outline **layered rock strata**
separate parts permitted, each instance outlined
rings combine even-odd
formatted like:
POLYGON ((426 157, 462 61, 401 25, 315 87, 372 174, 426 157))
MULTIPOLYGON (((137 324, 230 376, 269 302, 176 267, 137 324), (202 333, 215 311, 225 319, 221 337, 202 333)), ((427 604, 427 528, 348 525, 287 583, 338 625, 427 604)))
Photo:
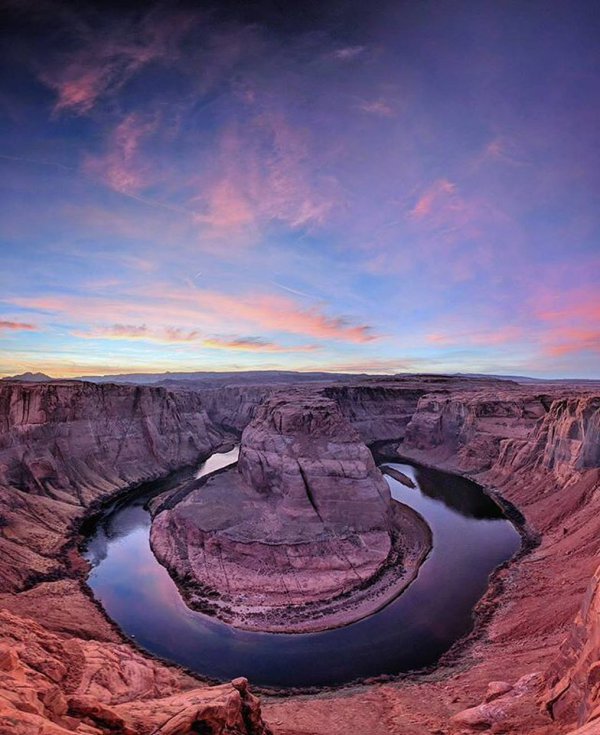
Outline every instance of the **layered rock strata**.
POLYGON ((29 384, 7 383, 0 386, 0 592, 20 589, 36 577, 59 573, 61 555, 69 529, 75 526, 90 506, 129 486, 165 475, 183 466, 195 463, 223 441, 223 436, 206 415, 201 397, 197 394, 176 394, 161 388, 138 386, 95 385, 91 383, 29 384))
POLYGON ((129 487, 196 463, 223 442, 223 431, 212 424, 198 394, 179 394, 160 388, 105 385, 75 382, 36 384, 7 383, 0 385, 0 735, 48 735, 121 733, 129 735, 231 732, 236 735, 265 735, 268 731, 260 717, 260 707, 244 683, 211 688, 138 652, 122 638, 89 597, 83 582, 86 566, 75 548, 73 535, 82 519, 100 503, 129 487))
MULTIPOLYGON (((405 376, 329 386, 325 389, 365 440, 404 439, 393 445, 401 456, 469 475, 508 501, 521 513, 527 534, 538 546, 494 575, 490 589, 476 611, 477 624, 471 638, 451 651, 434 673, 305 697, 263 697, 263 715, 277 735, 335 735, 352 732, 374 735, 493 732, 514 735, 594 734, 600 729, 597 665, 599 660, 597 571, 600 554, 600 472, 597 459, 599 386, 574 384, 520 385, 507 381, 459 379, 453 377, 405 376)), ((147 477, 155 477, 194 460, 196 449, 209 453, 226 427, 244 428, 262 399, 258 393, 244 397, 244 389, 181 392, 126 386, 71 384, 0 386, 0 571, 5 591, 0 595, 0 733, 49 733, 162 732, 256 732, 256 708, 249 717, 235 686, 212 688, 140 653, 120 636, 85 592, 82 580, 86 568, 74 547, 65 555, 79 520, 98 502, 147 477), (48 460, 66 483, 45 482, 35 458, 48 460), (58 578, 35 583, 35 577, 47 571, 58 578), (73 434, 62 453, 65 432, 73 434)), ((311 395, 324 390, 322 386, 309 386, 311 395)))
POLYGON ((267 399, 243 433, 238 469, 217 475, 201 485, 191 486, 186 496, 159 508, 152 526, 151 541, 158 558, 172 570, 190 604, 243 628, 274 631, 313 631, 347 623, 373 612, 398 594, 413 579, 431 544, 426 523, 409 508, 392 501, 387 483, 375 465, 371 454, 331 398, 294 393, 267 399))

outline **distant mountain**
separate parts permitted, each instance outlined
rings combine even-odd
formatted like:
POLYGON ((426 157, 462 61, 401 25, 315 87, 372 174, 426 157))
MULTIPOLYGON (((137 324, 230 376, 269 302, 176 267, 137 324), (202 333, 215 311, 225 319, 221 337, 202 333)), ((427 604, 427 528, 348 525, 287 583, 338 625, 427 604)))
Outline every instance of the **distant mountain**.
MULTIPOLYGON (((146 373, 128 373, 108 375, 84 376, 68 379, 55 379, 41 372, 26 372, 22 374, 3 378, 0 381, 26 382, 30 383, 82 381, 102 383, 158 385, 169 388, 210 388, 228 385, 281 385, 313 382, 328 383, 341 380, 354 382, 367 379, 371 380, 390 381, 415 377, 415 374, 406 373, 390 374, 374 374, 334 373, 321 371, 307 372, 268 370, 253 370, 249 371, 231 371, 225 372, 211 371, 146 373)), ((530 383, 549 384, 565 384, 600 385, 600 381, 592 379, 564 378, 536 378, 525 376, 485 374, 477 373, 456 373, 452 374, 420 374, 420 378, 445 379, 449 377, 472 380, 496 380, 526 384, 530 383)))
POLYGON ((53 381, 53 378, 43 373, 39 372, 34 373, 30 372, 26 372, 21 374, 13 376, 9 376, 1 379, 3 381, 11 381, 28 382, 37 383, 53 381))
POLYGON ((188 372, 138 373, 96 376, 86 376, 75 379, 98 383, 156 384, 166 386, 175 386, 183 384, 192 385, 216 386, 234 382, 238 384, 260 384, 318 382, 329 382, 338 380, 342 377, 351 378, 367 377, 363 375, 345 375, 341 373, 315 372, 303 372, 268 370, 251 371, 211 372, 206 371, 188 372))
POLYGON ((513 375, 503 375, 476 373, 455 373, 451 375, 458 377, 496 379, 525 384, 532 384, 536 383, 543 384, 579 384, 587 386, 594 386, 600 383, 600 379, 590 378, 549 378, 513 375))

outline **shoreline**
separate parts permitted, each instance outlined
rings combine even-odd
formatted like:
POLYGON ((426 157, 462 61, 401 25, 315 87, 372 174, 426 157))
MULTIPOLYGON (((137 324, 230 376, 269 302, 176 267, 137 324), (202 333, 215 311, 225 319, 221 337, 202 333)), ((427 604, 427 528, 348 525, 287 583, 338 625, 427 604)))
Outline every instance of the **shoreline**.
MULTIPOLYGON (((398 451, 399 440, 387 439, 371 443, 369 447, 377 463, 400 461, 428 467, 472 479, 505 510, 510 511, 509 518, 525 542, 518 553, 491 572, 486 591, 472 611, 473 626, 465 635, 457 639, 438 661, 424 667, 393 674, 380 674, 337 684, 305 686, 292 686, 254 685, 252 690, 277 702, 282 697, 308 697, 363 689, 371 685, 398 682, 417 682, 446 677, 463 662, 468 650, 481 639, 495 612, 503 606, 502 595, 498 596, 498 587, 502 585, 502 578, 508 569, 512 569, 539 544, 539 539, 527 526, 520 511, 494 488, 483 485, 467 472, 453 472, 434 462, 425 464, 421 461, 401 455, 398 451), (381 452, 384 448, 391 452, 381 452)), ((83 564, 75 570, 60 568, 54 572, 52 582, 71 579, 79 583, 80 591, 96 608, 121 642, 146 657, 190 677, 201 685, 215 686, 229 680, 209 676, 151 651, 126 634, 108 614, 88 583, 89 567, 82 554, 91 527, 96 525, 110 506, 116 503, 122 503, 144 491, 145 486, 164 481, 175 475, 185 483, 190 481, 195 465, 186 465, 158 477, 140 481, 116 490, 110 495, 90 505, 72 527, 58 556, 64 565, 69 551, 74 552, 83 564)), ((38 579, 30 581, 29 590, 49 580, 38 579)), ((232 446, 231 442, 226 442, 214 451, 226 451, 232 446)), ((221 473, 222 469, 201 478, 198 482, 206 481, 212 474, 221 473)))
POLYGON ((323 632, 351 625, 380 611, 402 594, 417 577, 420 569, 433 548, 433 540, 430 527, 421 515, 405 504, 392 500, 392 506, 395 524, 392 536, 392 547, 387 558, 373 575, 359 584, 325 601, 313 601, 263 610, 240 606, 237 610, 232 607, 232 600, 211 589, 204 596, 195 584, 189 584, 189 580, 168 565, 158 556, 152 542, 151 547, 158 562, 168 571, 186 605, 192 610, 214 618, 234 628, 245 631, 294 635, 323 632))

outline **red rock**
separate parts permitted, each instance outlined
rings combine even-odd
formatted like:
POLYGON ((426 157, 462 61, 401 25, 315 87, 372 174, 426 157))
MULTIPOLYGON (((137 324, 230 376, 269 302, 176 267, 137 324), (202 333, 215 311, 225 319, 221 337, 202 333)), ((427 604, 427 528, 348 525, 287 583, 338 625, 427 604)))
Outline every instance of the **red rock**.
POLYGON ((505 695, 513 689, 512 685, 507 682, 501 681, 495 681, 488 684, 485 700, 486 702, 490 702, 500 697, 505 695))
MULTIPOLYGON (((596 386, 517 384, 511 382, 435 376, 408 376, 324 386, 310 385, 302 390, 333 399, 364 441, 403 439, 401 454, 435 466, 467 474, 513 503, 540 545, 497 575, 503 591, 488 594, 479 605, 478 620, 486 620, 466 644, 447 657, 433 676, 353 688, 312 697, 268 697, 263 702, 266 720, 275 720, 280 734, 339 735, 358 731, 363 735, 423 735, 449 731, 451 716, 472 708, 498 732, 526 735, 595 735, 599 732, 597 571, 600 548, 599 400, 596 386), (485 702, 487 682, 514 679, 541 671, 541 691, 532 685, 485 702), (494 720, 484 706, 505 713, 494 720)), ((0 589, 0 735, 64 735, 75 731, 97 735, 104 730, 62 710, 70 697, 84 696, 109 709, 137 733, 149 733, 169 724, 192 728, 203 711, 213 726, 245 734, 265 731, 256 699, 230 685, 210 689, 175 669, 156 662, 123 643, 80 588, 81 561, 73 549, 63 555, 63 547, 90 506, 121 491, 127 485, 164 474, 215 448, 229 426, 243 430, 273 386, 250 386, 174 392, 158 388, 65 383, 27 386, 16 384, 0 386, 0 589), (59 578, 35 585, 30 574, 57 574, 59 578)))
POLYGON ((395 597, 412 579, 430 547, 429 531, 421 518, 391 499, 389 488, 368 449, 332 399, 295 392, 271 396, 259 409, 243 433, 238 468, 190 486, 190 491, 175 502, 170 497, 152 522, 151 545, 160 561, 173 572, 190 604, 243 628, 291 632, 316 631, 357 620, 373 612, 395 597), (364 585, 377 574, 377 580, 367 589, 364 585))

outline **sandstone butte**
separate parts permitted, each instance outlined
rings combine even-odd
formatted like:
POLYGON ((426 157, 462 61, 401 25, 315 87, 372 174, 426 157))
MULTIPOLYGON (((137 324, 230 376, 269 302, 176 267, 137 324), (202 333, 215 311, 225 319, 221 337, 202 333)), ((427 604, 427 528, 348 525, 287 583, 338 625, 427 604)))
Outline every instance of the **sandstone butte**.
POLYGON ((376 611, 398 595, 414 577, 431 547, 431 533, 422 518, 406 506, 391 500, 389 488, 369 450, 333 399, 289 391, 283 395, 279 392, 259 406, 253 419, 243 431, 238 466, 200 482, 192 482, 158 506, 152 527, 151 542, 157 558, 182 582, 179 588, 192 606, 242 628, 276 632, 312 632, 345 624, 376 611))
MULTIPOLYGON (((78 551, 81 523, 105 501, 136 484, 198 462, 248 426, 246 469, 241 461, 241 477, 255 489, 261 482, 252 469, 251 450, 260 452, 269 432, 253 424, 266 400, 293 388, 246 384, 207 389, 192 386, 163 388, 70 382, 0 384, 0 733, 56 735, 70 733, 205 733, 299 735, 346 733, 416 735, 485 732, 542 735, 558 733, 600 734, 600 396, 596 385, 530 383, 436 376, 407 376, 390 379, 368 379, 299 387, 306 401, 329 399, 366 445, 387 439, 386 451, 471 477, 507 504, 525 534, 522 554, 494 574, 488 592, 477 607, 475 630, 456 645, 432 672, 301 696, 288 692, 253 695, 245 678, 213 687, 134 648, 103 615, 85 587, 86 565, 78 551)), ((367 528, 384 535, 376 513, 367 528)), ((299 478, 289 477, 292 496, 299 478)))

